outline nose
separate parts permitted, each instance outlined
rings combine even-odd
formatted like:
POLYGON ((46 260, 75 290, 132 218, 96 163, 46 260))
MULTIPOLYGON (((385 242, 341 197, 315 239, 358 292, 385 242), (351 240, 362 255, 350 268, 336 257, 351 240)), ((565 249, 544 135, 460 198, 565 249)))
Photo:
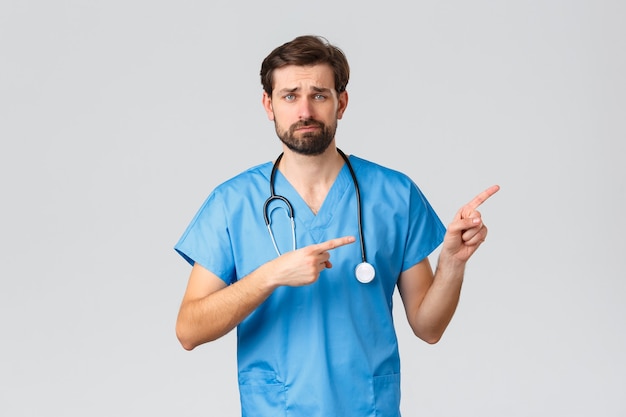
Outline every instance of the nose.
POLYGON ((300 105, 298 111, 299 118, 302 120, 310 119, 313 115, 313 105, 312 100, 308 99, 300 101, 300 105))

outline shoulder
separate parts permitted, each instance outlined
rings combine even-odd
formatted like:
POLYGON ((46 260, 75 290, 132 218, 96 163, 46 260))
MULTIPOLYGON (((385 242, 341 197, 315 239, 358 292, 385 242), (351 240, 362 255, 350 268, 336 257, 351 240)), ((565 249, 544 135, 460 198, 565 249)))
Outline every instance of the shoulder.
POLYGON ((271 172, 272 164, 271 162, 266 162, 250 168, 230 178, 219 185, 218 188, 222 188, 235 187, 257 181, 267 181, 269 178, 271 172))
MULTIPOLYGON (((370 196, 373 190, 375 196, 384 196, 387 198, 398 197, 394 200, 400 205, 406 203, 412 205, 429 206, 427 199, 418 185, 408 174, 392 168, 352 155, 351 154, 350 159, 358 181, 366 190, 370 190, 370 196)), ((362 194, 368 194, 368 191, 362 191, 362 194)))
POLYGON ((211 213, 228 212, 237 207, 241 207, 245 201, 256 201, 266 196, 269 192, 269 180, 272 164, 270 161, 262 164, 252 167, 222 182, 213 188, 204 201, 200 208, 199 213, 213 212, 211 213))
POLYGON ((366 181, 381 181, 398 186, 404 185, 409 186, 413 185, 412 179, 406 174, 397 170, 359 157, 355 155, 350 155, 350 161, 357 176, 362 177, 366 181))
POLYGON ((225 194, 229 195, 233 194, 243 196, 248 192, 259 187, 264 184, 267 185, 270 175, 272 166, 272 162, 266 162, 250 168, 230 178, 216 186, 213 192, 215 194, 225 194))

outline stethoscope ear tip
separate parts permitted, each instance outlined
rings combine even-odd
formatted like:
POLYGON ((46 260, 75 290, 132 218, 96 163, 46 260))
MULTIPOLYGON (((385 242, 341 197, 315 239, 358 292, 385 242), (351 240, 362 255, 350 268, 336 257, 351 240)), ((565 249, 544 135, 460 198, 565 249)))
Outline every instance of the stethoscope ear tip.
POLYGON ((374 268, 370 263, 366 262, 362 262, 356 266, 355 271, 355 275, 358 281, 362 283, 368 283, 373 280, 375 276, 375 272, 374 268))

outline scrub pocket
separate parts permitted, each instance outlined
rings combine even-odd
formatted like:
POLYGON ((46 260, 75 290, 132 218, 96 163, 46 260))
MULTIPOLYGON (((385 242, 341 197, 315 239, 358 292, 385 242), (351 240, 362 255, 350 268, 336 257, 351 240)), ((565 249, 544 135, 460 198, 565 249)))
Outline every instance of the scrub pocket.
POLYGON ((282 417, 286 416, 286 389, 284 383, 279 381, 275 372, 254 370, 255 371, 244 371, 239 374, 239 385, 242 413, 243 417, 271 416, 282 417))
POLYGON ((376 417, 400 417, 400 375, 398 372, 397 374, 393 374, 374 377, 373 382, 376 417))

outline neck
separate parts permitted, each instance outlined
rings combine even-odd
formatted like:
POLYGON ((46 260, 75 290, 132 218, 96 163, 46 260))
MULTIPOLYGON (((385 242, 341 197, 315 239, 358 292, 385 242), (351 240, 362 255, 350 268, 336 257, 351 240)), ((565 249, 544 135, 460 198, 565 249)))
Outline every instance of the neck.
POLYGON ((278 168, 285 177, 296 190, 315 214, 317 213, 334 182, 344 163, 343 159, 334 146, 330 146, 323 154, 312 156, 301 155, 286 149, 280 162, 278 168))
POLYGON ((305 185, 310 185, 333 182, 344 163, 343 159, 334 146, 329 146, 322 154, 313 156, 303 155, 294 152, 288 149, 284 149, 283 156, 279 164, 278 168, 285 177, 291 182, 296 182, 305 185))

